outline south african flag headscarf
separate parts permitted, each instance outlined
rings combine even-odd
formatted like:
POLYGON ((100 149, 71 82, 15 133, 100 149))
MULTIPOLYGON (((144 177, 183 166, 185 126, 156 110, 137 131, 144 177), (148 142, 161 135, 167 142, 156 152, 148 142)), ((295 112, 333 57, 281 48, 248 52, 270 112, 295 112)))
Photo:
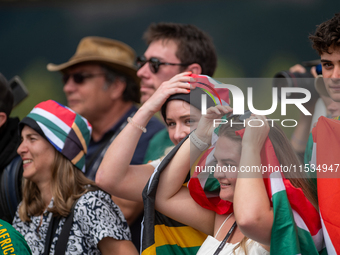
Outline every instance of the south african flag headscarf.
POLYGON ((83 172, 85 172, 85 157, 90 139, 92 130, 90 123, 86 119, 69 108, 53 100, 49 100, 40 103, 34 107, 32 111, 25 117, 22 120, 19 124, 20 133, 25 125, 29 126, 49 141, 55 148, 58 151, 68 159, 79 169, 83 172))

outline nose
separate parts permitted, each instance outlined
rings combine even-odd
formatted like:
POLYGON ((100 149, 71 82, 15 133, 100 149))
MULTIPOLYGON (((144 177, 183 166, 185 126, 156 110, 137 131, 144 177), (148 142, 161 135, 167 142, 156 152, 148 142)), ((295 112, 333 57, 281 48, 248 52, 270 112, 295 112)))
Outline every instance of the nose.
POLYGON ((21 157, 26 151, 27 153, 27 146, 26 148, 25 143, 26 142, 22 141, 17 150, 17 152, 21 157))
POLYGON ((335 64, 334 67, 333 72, 331 78, 338 79, 340 79, 340 66, 339 64, 335 64))
POLYGON ((71 93, 76 90, 77 86, 77 85, 74 81, 72 77, 70 77, 66 82, 64 85, 63 90, 66 95, 71 93))
POLYGON ((190 132, 190 127, 185 126, 181 124, 176 124, 176 130, 174 136, 174 138, 177 142, 178 143, 187 136, 190 132))
POLYGON ((137 72, 137 76, 140 78, 145 78, 149 77, 150 73, 151 72, 149 67, 148 64, 149 63, 145 63, 137 72))
POLYGON ((219 179, 226 178, 226 173, 223 171, 223 167, 217 163, 215 167, 214 176, 216 179, 221 178, 219 179))

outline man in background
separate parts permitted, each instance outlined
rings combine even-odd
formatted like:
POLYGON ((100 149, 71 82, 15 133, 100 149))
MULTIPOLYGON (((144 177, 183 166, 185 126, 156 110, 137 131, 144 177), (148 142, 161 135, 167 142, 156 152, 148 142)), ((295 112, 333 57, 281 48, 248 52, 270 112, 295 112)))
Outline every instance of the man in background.
MULTIPOLYGON (((73 110, 86 118, 92 124, 92 135, 86 159, 86 176, 91 179, 94 180, 98 168, 108 147, 115 138, 128 122, 127 119, 133 116, 137 109, 136 105, 140 100, 139 79, 136 75, 136 68, 134 67, 135 53, 133 49, 127 45, 119 41, 101 37, 92 37, 84 37, 80 42, 75 53, 68 62, 59 65, 51 64, 46 65, 49 71, 60 71, 63 76, 63 81, 64 85, 63 90, 66 96, 68 106, 73 110)), ((142 164, 149 141, 158 131, 164 129, 164 125, 154 117, 146 127, 147 132, 142 135, 138 143, 137 148, 132 159, 131 164, 142 164)), ((114 202, 119 206, 128 222, 131 227, 143 210, 143 204, 114 197, 113 198, 114 202)), ((132 239, 138 250, 139 242, 139 231, 134 232, 132 229, 132 239)), ((140 221, 135 223, 139 227, 140 221)))
POLYGON ((12 110, 14 101, 14 96, 6 78, 0 73, 0 178, 0 219, 4 220, 11 223, 19 203, 22 197, 21 190, 22 162, 21 158, 17 155, 17 149, 20 143, 20 138, 18 134, 18 128, 19 118, 10 118, 10 114, 12 110))
MULTIPOLYGON (((213 76, 217 63, 217 58, 214 46, 212 40, 206 33, 194 26, 187 24, 165 23, 150 24, 144 35, 144 39, 148 46, 143 56, 137 57, 137 62, 138 70, 137 74, 141 81, 141 103, 143 103, 151 97, 161 85, 164 81, 163 87, 166 87, 168 81, 175 75, 185 71, 190 71, 194 74, 201 74, 213 76)), ((165 149, 173 145, 169 138, 168 131, 165 129, 158 132, 151 140, 144 160, 144 163, 157 159, 164 155, 165 149)))

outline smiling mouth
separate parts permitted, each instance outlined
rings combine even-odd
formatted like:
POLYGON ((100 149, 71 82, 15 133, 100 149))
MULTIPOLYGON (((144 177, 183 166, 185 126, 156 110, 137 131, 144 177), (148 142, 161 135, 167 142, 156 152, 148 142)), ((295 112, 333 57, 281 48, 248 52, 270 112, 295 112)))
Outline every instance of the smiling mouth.
POLYGON ((220 183, 221 188, 222 187, 226 187, 232 185, 230 184, 224 183, 220 183))
POLYGON ((154 91, 156 89, 152 86, 141 86, 140 91, 142 92, 146 91, 150 91, 150 90, 154 91))

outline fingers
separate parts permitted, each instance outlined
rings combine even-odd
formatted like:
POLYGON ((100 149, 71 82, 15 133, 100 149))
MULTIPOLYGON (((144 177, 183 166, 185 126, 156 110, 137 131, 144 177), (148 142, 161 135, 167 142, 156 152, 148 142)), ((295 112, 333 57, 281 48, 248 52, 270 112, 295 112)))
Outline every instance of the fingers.
POLYGON ((216 116, 214 115, 222 116, 227 114, 231 112, 232 112, 232 108, 230 106, 224 105, 216 105, 218 106, 211 107, 207 109, 207 115, 210 116, 208 115, 212 115, 216 116))
POLYGON ((293 73, 295 72, 300 73, 305 73, 306 71, 306 70, 302 65, 298 64, 295 65, 291 67, 290 67, 289 71, 293 73))
POLYGON ((312 67, 311 67, 310 71, 314 78, 316 78, 318 75, 316 71, 316 67, 314 66, 312 67))
POLYGON ((257 115, 253 114, 247 119, 246 119, 245 123, 246 127, 262 127, 269 128, 269 125, 266 116, 262 115, 257 115))
POLYGON ((159 94, 163 93, 167 95, 168 96, 179 93, 190 93, 190 89, 193 89, 195 86, 191 83, 195 81, 195 79, 189 76, 192 72, 184 72, 179 74, 178 74, 173 77, 169 80, 162 83, 160 87, 158 88, 159 94))

